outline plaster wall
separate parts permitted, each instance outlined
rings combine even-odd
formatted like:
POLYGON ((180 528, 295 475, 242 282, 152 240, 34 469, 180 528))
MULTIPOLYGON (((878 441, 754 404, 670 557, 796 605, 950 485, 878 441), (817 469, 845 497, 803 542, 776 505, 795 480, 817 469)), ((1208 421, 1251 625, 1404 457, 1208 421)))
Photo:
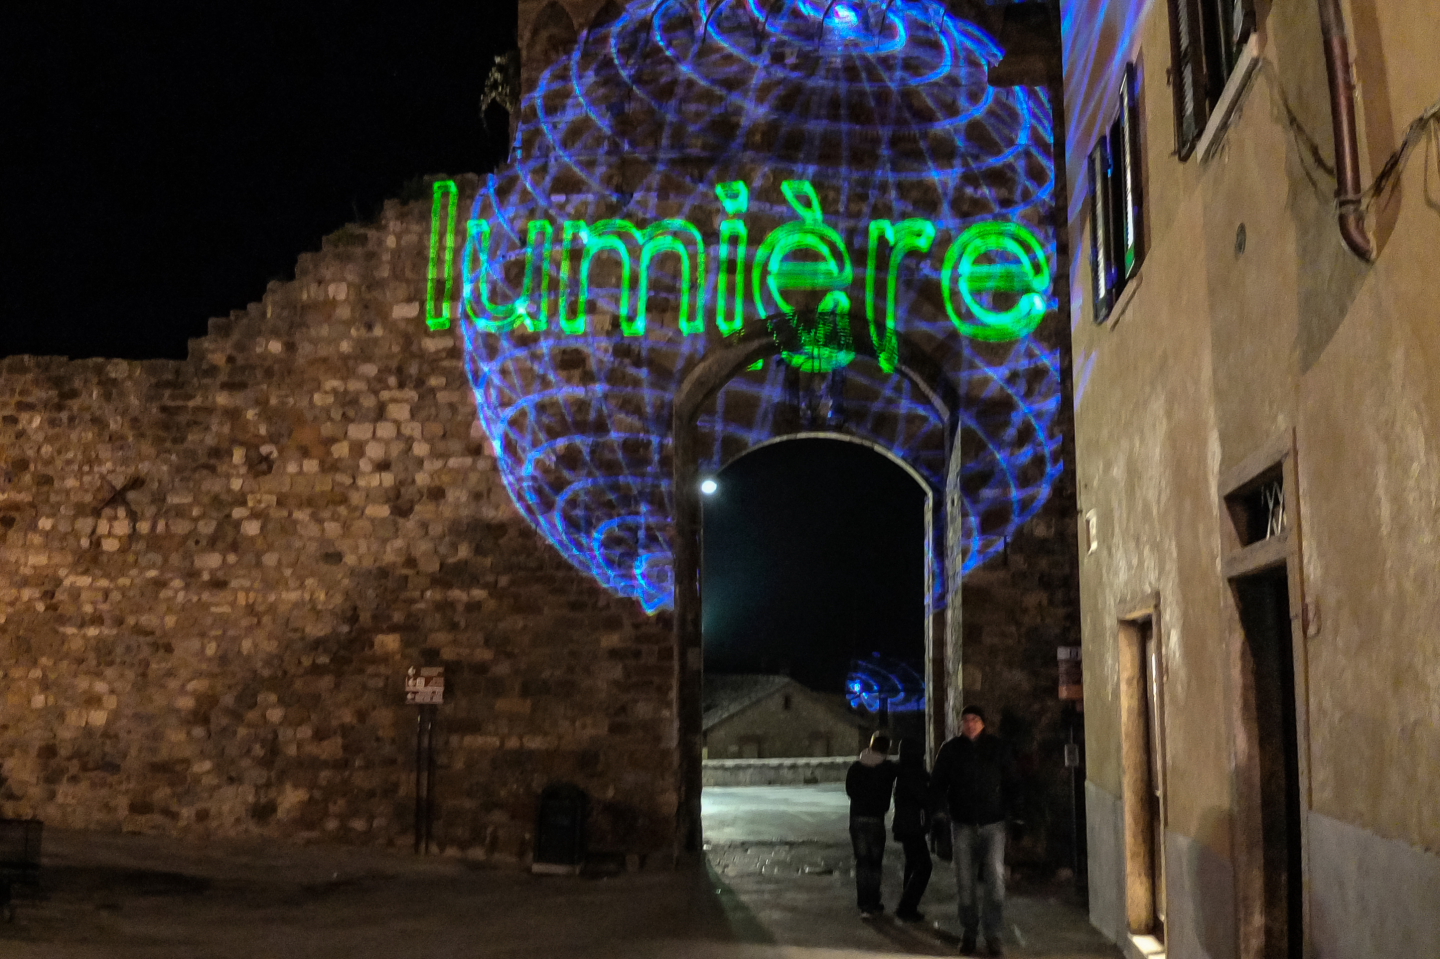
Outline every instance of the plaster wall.
POLYGON ((1092 780, 1085 784, 1087 811, 1088 895, 1091 923, 1106 936, 1117 942, 1125 937, 1126 928, 1124 877, 1125 871, 1123 809, 1119 798, 1104 790, 1092 780))
POLYGON ((517 862, 528 857, 538 792, 552 780, 571 780, 593 794, 593 845, 636 852, 664 850, 673 842, 676 801, 675 669, 669 620, 609 594, 569 564, 515 512, 477 418, 457 330, 431 335, 422 316, 431 208, 427 202, 388 205, 378 223, 346 227, 300 260, 293 283, 272 283, 262 301, 212 326, 183 363, 12 357, 0 362, 0 816, 36 816, 61 827, 405 845, 412 839, 415 708, 404 706, 403 677, 410 666, 441 665, 447 673, 447 702, 438 708, 435 838, 446 853, 517 862))
POLYGON ((1403 842, 1378 839, 1370 832, 1314 812, 1309 816, 1313 898, 1311 917, 1315 930, 1315 955, 1320 959, 1356 956, 1372 956, 1399 959, 1440 954, 1440 910, 1435 909, 1435 889, 1440 886, 1440 859, 1403 842))
MULTIPOLYGON (((1104 326, 1092 322, 1088 226, 1075 268, 1076 435, 1081 514, 1094 510, 1098 545, 1080 540, 1091 815, 1122 791, 1117 621, 1137 599, 1156 592, 1165 672, 1169 851, 1204 867, 1195 873, 1170 863, 1169 906, 1183 928, 1186 916, 1216 915, 1172 936, 1173 955, 1227 955, 1214 930, 1225 867, 1237 861, 1235 815, 1254 799, 1237 776, 1229 655, 1239 617, 1221 565, 1235 546, 1217 489, 1223 475, 1279 437, 1293 435, 1300 605, 1292 609, 1300 684, 1310 935, 1316 954, 1355 955, 1345 937, 1425 942, 1440 906, 1440 886, 1418 877, 1440 859, 1440 572, 1434 559, 1440 535, 1440 309, 1433 270, 1440 237, 1434 152, 1415 151, 1392 193, 1369 211, 1379 256, 1368 266, 1344 249, 1334 222, 1334 180, 1311 153, 1331 163, 1330 114, 1318 17, 1313 3, 1277 3, 1260 11, 1262 59, 1214 156, 1180 163, 1174 155, 1173 99, 1165 79, 1171 58, 1167 5, 1151 4, 1138 31, 1147 251, 1138 277, 1104 326), (1395 897, 1386 911, 1356 909, 1354 868, 1390 856, 1414 858, 1386 882, 1395 897), (1346 932, 1323 918, 1336 910, 1346 916, 1346 932), (1342 832, 1349 867, 1333 856, 1342 832)), ((1440 96, 1440 27, 1425 1, 1357 2, 1349 6, 1367 183, 1421 112, 1440 96)), ((1092 886, 1123 888, 1123 861, 1092 847, 1092 886)), ((1107 933, 1113 921, 1096 907, 1095 920, 1107 933)))

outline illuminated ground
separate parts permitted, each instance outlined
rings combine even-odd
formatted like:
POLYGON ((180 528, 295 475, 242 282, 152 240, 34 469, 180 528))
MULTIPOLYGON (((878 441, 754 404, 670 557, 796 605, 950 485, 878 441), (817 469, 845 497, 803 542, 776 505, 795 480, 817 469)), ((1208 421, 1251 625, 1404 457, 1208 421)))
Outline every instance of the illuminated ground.
MULTIPOLYGON (((958 940, 953 873, 949 864, 936 861, 932 880, 921 907, 930 922, 920 927, 887 921, 868 925, 855 914, 852 860, 847 830, 848 804, 842 783, 804 786, 709 788, 702 794, 708 860, 727 897, 744 906, 743 918, 781 944, 807 948, 860 949, 863 954, 955 955, 958 940)), ((1119 955, 1091 926, 1064 886, 1011 892, 1006 905, 1008 955, 1110 959, 1119 955)), ((892 909, 900 895, 903 853, 893 840, 886 848, 883 900, 892 909)))
MULTIPOLYGON (((365 850, 196 845, 149 837, 52 831, 46 835, 44 898, 21 898, 14 925, 0 924, 0 954, 11 959, 358 959, 494 957, 525 959, 692 957, 699 959, 838 959, 904 955, 955 955, 954 938, 946 930, 861 922, 855 914, 842 789, 826 786, 707 790, 710 871, 644 871, 605 878, 537 878, 511 871, 473 867, 460 861, 365 850)), ((1008 912, 1012 956, 1115 958, 1076 910, 1047 895, 1012 896, 1008 912)), ((953 879, 940 867, 923 908, 942 920, 953 906, 953 879)), ((898 895, 898 848, 887 854, 887 902, 898 895)))

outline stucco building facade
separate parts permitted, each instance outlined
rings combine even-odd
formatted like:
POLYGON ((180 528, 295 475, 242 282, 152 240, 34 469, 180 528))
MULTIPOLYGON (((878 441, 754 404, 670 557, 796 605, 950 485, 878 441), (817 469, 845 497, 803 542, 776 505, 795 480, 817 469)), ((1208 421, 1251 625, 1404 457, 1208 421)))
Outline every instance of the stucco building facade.
POLYGON ((1194 34, 1192 4, 1069 3, 1066 35, 1071 207, 1077 245, 1073 323, 1088 767, 1090 887, 1093 922, 1134 955, 1375 957, 1440 954, 1440 509, 1440 300, 1434 139, 1440 83, 1440 21, 1425 0, 1195 4, 1194 10, 1235 14, 1218 40, 1209 20, 1194 34))

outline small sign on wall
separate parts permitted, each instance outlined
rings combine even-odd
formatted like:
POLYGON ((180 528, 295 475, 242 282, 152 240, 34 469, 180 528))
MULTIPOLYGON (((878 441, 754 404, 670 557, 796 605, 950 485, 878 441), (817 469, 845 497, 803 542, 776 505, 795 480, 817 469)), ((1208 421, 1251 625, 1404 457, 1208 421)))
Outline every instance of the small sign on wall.
POLYGON ((443 703, 445 687, 444 668, 440 666, 412 667, 408 670, 405 680, 406 703, 414 705, 437 705, 443 703))
POLYGON ((1057 655, 1059 671, 1059 699, 1064 700, 1083 700, 1083 672, 1080 646, 1062 646, 1057 649, 1057 655))

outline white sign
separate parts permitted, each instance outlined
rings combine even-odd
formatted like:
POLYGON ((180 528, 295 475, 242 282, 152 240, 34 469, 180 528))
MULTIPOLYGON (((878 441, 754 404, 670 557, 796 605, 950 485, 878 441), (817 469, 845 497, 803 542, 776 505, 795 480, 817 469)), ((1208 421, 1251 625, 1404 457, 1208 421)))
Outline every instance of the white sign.
POLYGON ((445 683, 443 667, 412 667, 408 670, 405 680, 406 703, 417 705, 434 705, 443 703, 445 683))

